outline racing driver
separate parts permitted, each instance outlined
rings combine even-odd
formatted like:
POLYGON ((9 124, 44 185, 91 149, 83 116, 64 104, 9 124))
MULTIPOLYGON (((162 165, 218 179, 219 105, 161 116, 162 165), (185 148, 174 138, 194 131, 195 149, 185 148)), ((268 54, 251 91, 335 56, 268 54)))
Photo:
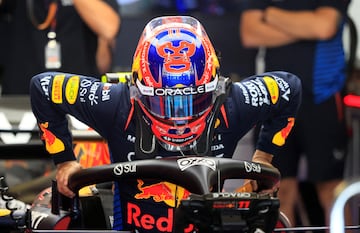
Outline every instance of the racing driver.
MULTIPOLYGON (((57 167, 56 177, 59 191, 70 198, 75 194, 67 187, 69 175, 82 169, 74 156, 72 137, 69 129, 66 115, 70 114, 98 132, 108 143, 112 162, 121 162, 159 157, 192 155, 225 157, 231 158, 239 140, 257 124, 262 124, 262 130, 251 160, 271 166, 272 157, 284 143, 294 124, 301 97, 301 83, 298 77, 293 74, 282 71, 271 72, 249 77, 233 84, 229 79, 221 76, 219 61, 209 38, 199 21, 189 16, 165 16, 152 19, 144 29, 133 58, 132 77, 128 83, 101 83, 98 78, 66 73, 54 72, 41 73, 32 78, 30 88, 32 110, 36 117, 46 149, 51 155, 57 167)), ((142 197, 140 188, 162 182, 157 180, 134 180, 114 184, 114 217, 113 230, 130 230, 135 229, 140 232, 172 232, 173 211, 178 199, 185 196, 186 191, 170 187, 174 196, 162 201, 142 197)))

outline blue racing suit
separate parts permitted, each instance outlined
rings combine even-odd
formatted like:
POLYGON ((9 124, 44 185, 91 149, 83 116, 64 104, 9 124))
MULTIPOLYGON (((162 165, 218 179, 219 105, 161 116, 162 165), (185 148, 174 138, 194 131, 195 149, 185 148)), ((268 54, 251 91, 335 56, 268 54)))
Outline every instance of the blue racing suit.
MULTIPOLYGON (((107 141, 110 151, 112 162, 121 162, 138 159, 135 153, 136 127, 135 117, 131 114, 132 105, 130 100, 129 85, 124 83, 113 84, 101 82, 96 78, 64 73, 48 72, 37 75, 32 78, 30 87, 31 105, 38 122, 47 151, 52 155, 55 164, 76 159, 73 150, 73 145, 71 133, 69 129, 66 115, 70 114, 96 131, 107 141)), ((268 153, 276 155, 276 151, 282 146, 294 123, 295 118, 301 99, 301 83, 298 77, 290 73, 278 71, 252 76, 241 81, 232 83, 227 97, 217 117, 211 148, 212 156, 231 158, 239 140, 258 123, 262 123, 263 127, 256 148, 268 153)), ((186 191, 166 182, 159 186, 160 180, 131 180, 116 185, 114 199, 114 229, 123 230, 136 228, 141 232, 171 232, 173 225, 174 209, 177 205, 177 200, 186 196, 186 191), (160 200, 148 195, 142 195, 146 187, 163 187, 166 185, 170 193, 160 200)), ((180 155, 176 152, 169 152, 159 147, 158 156, 162 157, 180 155)), ((187 154, 194 154, 190 150, 187 154)))

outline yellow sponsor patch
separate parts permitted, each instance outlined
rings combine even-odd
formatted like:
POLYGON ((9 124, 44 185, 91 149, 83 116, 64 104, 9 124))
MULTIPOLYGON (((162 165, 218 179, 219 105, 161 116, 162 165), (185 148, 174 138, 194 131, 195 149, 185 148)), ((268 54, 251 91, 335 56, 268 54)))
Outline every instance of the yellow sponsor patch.
POLYGON ((0 209, 0 217, 10 215, 11 211, 7 209, 0 209))
POLYGON ((62 86, 64 81, 65 75, 56 75, 53 80, 53 82, 51 94, 51 98, 53 102, 57 104, 61 104, 63 100, 62 93, 62 86))
POLYGON ((74 104, 76 101, 78 93, 79 88, 79 84, 80 80, 79 76, 72 76, 67 82, 65 90, 65 95, 66 99, 69 104, 74 104))
POLYGON ((277 82, 272 78, 268 76, 265 76, 263 79, 269 92, 271 99, 272 104, 276 104, 278 100, 279 96, 279 88, 277 82))
MULTIPOLYGON (((140 53, 138 53, 135 58, 133 62, 132 69, 133 70, 141 71, 139 70, 141 70, 140 63, 140 53)), ((142 72, 138 72, 138 77, 140 80, 141 82, 142 78, 142 72)))
POLYGON ((291 117, 292 118, 288 118, 288 122, 286 126, 274 135, 273 140, 272 138, 272 143, 278 146, 283 146, 285 143, 286 139, 291 131, 292 127, 293 128, 295 120, 295 118, 291 117))

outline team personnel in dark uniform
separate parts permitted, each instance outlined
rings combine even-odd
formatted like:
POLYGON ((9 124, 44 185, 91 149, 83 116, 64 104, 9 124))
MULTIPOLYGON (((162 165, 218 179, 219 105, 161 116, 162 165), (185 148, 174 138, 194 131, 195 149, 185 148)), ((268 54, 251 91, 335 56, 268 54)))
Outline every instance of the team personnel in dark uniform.
MULTIPOLYGON (((178 16, 155 18, 146 25, 134 56, 131 82, 118 84, 102 83, 95 78, 65 73, 42 73, 33 77, 30 88, 32 108, 42 132, 42 139, 57 165, 57 179, 59 191, 70 197, 74 195, 67 187, 68 176, 81 169, 75 158, 72 148, 72 139, 68 128, 66 114, 71 114, 95 130, 105 138, 110 148, 112 162, 116 162, 179 155, 204 155, 231 158, 239 140, 244 135, 259 122, 264 125, 253 157, 253 161, 271 165, 272 157, 284 143, 294 123, 301 98, 301 84, 298 77, 290 73, 278 71, 250 77, 240 82, 234 83, 219 75, 219 62, 209 38, 200 23, 192 17, 178 16)), ((118 230, 135 228, 141 232, 172 232, 173 209, 178 201, 188 194, 185 190, 172 184, 155 180, 139 180, 120 185, 115 184, 114 219, 114 229, 118 230), (160 201, 152 199, 142 193, 142 188, 159 185, 172 191, 172 196, 160 201)))
MULTIPOLYGON (((56 1, 50 0, 29 0, 25 1, 21 0, 12 0, 9 4, 13 5, 9 18, 11 19, 8 26, 8 31, 4 37, 9 37, 9 54, 1 54, 6 57, 6 61, 4 65, 4 75, 2 78, 2 94, 7 95, 25 95, 29 93, 28 89, 30 80, 29 77, 44 71, 51 71, 60 70, 64 72, 80 73, 86 75, 97 76, 103 72, 111 63, 111 47, 118 32, 120 25, 119 6, 116 0, 96 0, 92 1, 80 0, 60 0, 56 1), (97 60, 97 55, 102 55, 102 60, 97 60), (104 64, 105 60, 108 64, 104 64)), ((109 69, 104 72, 109 72, 109 69)))
POLYGON ((343 178, 346 144, 346 134, 341 94, 345 81, 345 61, 342 35, 349 0, 310 0, 298 1, 286 0, 282 1, 250 0, 243 1, 245 10, 241 18, 241 34, 243 44, 247 47, 266 47, 265 64, 265 71, 280 70, 286 70, 299 76, 302 80, 303 94, 302 105, 297 118, 297 123, 289 138, 288 142, 273 162, 279 169, 282 175, 282 187, 279 193, 281 204, 281 209, 295 224, 294 207, 298 202, 297 189, 297 179, 300 157, 305 154, 307 163, 307 175, 302 174, 306 180, 315 184, 320 202, 328 221, 333 199, 333 190, 343 178))

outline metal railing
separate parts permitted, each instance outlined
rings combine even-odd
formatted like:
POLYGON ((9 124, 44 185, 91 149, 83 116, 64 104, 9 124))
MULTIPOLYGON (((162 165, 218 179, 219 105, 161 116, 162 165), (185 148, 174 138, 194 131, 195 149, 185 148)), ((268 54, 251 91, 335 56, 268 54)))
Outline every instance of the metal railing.
POLYGON ((354 197, 359 194, 360 194, 360 180, 355 180, 357 181, 345 181, 341 183, 338 187, 336 191, 337 195, 332 207, 330 214, 330 233, 344 233, 346 228, 345 223, 345 206, 348 201, 353 197, 354 197))

